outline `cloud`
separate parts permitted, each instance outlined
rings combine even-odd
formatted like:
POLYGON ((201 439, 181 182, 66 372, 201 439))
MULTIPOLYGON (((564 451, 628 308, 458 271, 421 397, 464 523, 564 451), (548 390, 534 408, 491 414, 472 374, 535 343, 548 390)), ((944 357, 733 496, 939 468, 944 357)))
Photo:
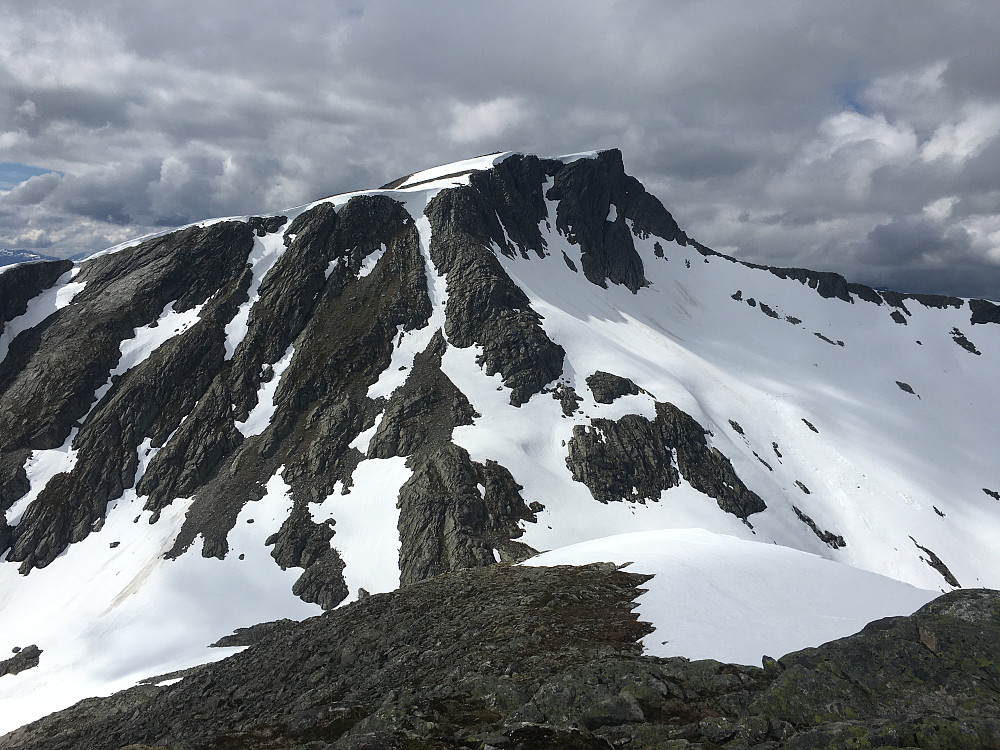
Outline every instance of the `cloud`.
POLYGON ((526 115, 521 104, 513 97, 500 97, 492 100, 473 104, 455 103, 451 108, 452 122, 448 129, 448 136, 454 143, 465 144, 481 142, 490 139, 496 139, 525 120, 526 115))
POLYGON ((995 12, 982 4, 959 2, 942 6, 860 2, 796 4, 775 0, 756 3, 571 0, 493 4, 437 0, 408 4, 363 0, 298 5, 280 14, 265 0, 176 0, 169 15, 153 4, 87 0, 43 0, 8 7, 0 19, 0 160, 60 170, 64 178, 1 180, 0 247, 34 230, 45 231, 57 255, 95 250, 160 227, 215 216, 263 212, 386 181, 421 168, 501 148, 550 154, 619 146, 629 170, 660 196, 685 230, 709 246, 753 260, 837 271, 859 281, 948 283, 951 292, 974 289, 1000 259, 996 222, 1000 212, 1000 64, 995 53, 995 12), (936 271, 930 257, 958 271, 936 271))

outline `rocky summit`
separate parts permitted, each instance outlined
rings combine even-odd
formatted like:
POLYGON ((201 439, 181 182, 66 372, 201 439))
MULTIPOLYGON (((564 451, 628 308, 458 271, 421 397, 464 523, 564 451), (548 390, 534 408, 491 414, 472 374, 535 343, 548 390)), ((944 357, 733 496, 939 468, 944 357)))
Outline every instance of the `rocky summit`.
POLYGON ((745 264, 690 237, 612 150, 554 158, 502 152, 411 174, 384 185, 265 215, 211 220, 110 248, 85 260, 28 262, 0 267, 0 650, 1 748, 520 747, 928 747, 997 746, 996 645, 1000 474, 991 449, 1000 443, 995 374, 1000 366, 1000 304, 872 289, 831 273, 745 264))

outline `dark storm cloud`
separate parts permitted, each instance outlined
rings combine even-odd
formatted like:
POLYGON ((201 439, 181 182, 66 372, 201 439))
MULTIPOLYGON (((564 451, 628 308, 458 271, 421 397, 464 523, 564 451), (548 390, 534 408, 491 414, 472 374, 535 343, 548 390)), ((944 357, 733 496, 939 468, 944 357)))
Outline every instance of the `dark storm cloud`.
POLYGON ((275 210, 333 193, 375 185, 424 167, 502 148, 550 154, 619 146, 629 170, 660 196, 686 230, 705 244, 755 260, 839 271, 861 282, 897 278, 900 286, 942 282, 972 291, 999 264, 1000 77, 994 46, 1000 12, 989 3, 846 2, 842 3, 608 1, 469 3, 456 1, 299 3, 280 9, 270 2, 43 2, 7 7, 0 21, 0 160, 64 171, 63 179, 25 184, 0 197, 0 244, 48 241, 62 255, 99 248, 158 227, 214 216, 275 210))

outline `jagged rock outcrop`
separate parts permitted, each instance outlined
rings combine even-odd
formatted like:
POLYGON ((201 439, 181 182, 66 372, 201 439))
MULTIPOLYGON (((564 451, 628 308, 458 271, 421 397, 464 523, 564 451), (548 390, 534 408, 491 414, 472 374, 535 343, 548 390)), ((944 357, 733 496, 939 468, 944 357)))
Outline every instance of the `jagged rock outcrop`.
POLYGON ((0 738, 0 747, 24 750, 117 750, 124 747, 171 748, 311 748, 547 748, 724 747, 730 750, 888 747, 975 749, 1000 745, 1000 592, 973 589, 944 595, 911 615, 875 621, 855 635, 775 659, 764 657, 763 668, 675 658, 642 657, 636 641, 649 631, 631 610, 645 578, 603 563, 581 567, 533 568, 501 566, 450 573, 386 595, 377 595, 300 623, 285 621, 237 635, 233 643, 250 643, 250 648, 223 661, 190 670, 180 682, 162 688, 147 683, 107 698, 87 700, 0 738))
MULTIPOLYGON (((505 386, 511 389, 510 403, 518 407, 562 373, 564 350, 549 339, 541 325, 541 318, 530 306, 528 298, 503 269, 491 246, 507 247, 495 209, 477 189, 468 186, 444 190, 431 200, 425 212, 431 224, 430 256, 439 274, 445 275, 447 295, 445 333, 450 344, 462 349, 477 344, 483 348, 477 361, 488 375, 500 373, 505 386)), ((530 248, 533 240, 529 235, 520 237, 530 248)))
POLYGON ((630 379, 610 373, 598 370, 586 378, 586 382, 592 393, 597 403, 608 404, 625 395, 637 395, 643 391, 630 379))
POLYGON ((0 660, 0 677, 7 675, 13 675, 38 666, 42 650, 36 645, 33 644, 23 648, 15 648, 13 656, 4 660, 0 660))
POLYGON ((580 245, 583 274, 593 283, 605 287, 607 281, 623 285, 634 292, 647 285, 641 259, 634 246, 633 234, 647 238, 650 234, 685 245, 687 239, 672 217, 657 199, 646 192, 638 180, 625 174, 620 150, 602 151, 595 159, 581 159, 564 166, 554 173, 554 185, 546 193, 547 198, 558 201, 556 227, 571 243, 580 245), (631 230, 625 220, 631 220, 631 230))
POLYGON ((672 404, 656 402, 656 419, 651 421, 640 415, 627 415, 615 421, 598 418, 592 419, 590 426, 576 425, 569 443, 566 463, 575 480, 585 484, 596 500, 606 503, 625 500, 634 502, 657 501, 663 491, 678 485, 681 475, 696 489, 716 499, 720 508, 746 521, 749 515, 764 510, 766 506, 761 498, 746 487, 736 474, 727 458, 715 448, 709 448, 705 439, 706 431, 695 420, 672 404))
POLYGON ((521 489, 507 469, 494 461, 473 462, 467 451, 450 441, 455 426, 470 424, 477 415, 466 397, 439 368, 447 345, 439 330, 423 353, 418 355, 404 385, 393 394, 369 448, 369 457, 408 456, 407 464, 414 472, 399 491, 400 581, 403 585, 452 570, 495 564, 497 553, 504 559, 524 559, 535 551, 515 539, 523 534, 518 521, 534 522, 539 505, 530 508, 519 493, 521 489))
POLYGON ((1000 305, 995 304, 985 300, 978 299, 969 300, 970 309, 972 310, 971 324, 1000 323, 1000 305))
POLYGON ((304 572, 293 586, 293 593, 306 601, 318 603, 324 610, 331 609, 345 599, 349 593, 343 579, 342 572, 345 566, 337 551, 329 546, 334 534, 334 518, 322 523, 316 523, 305 504, 295 505, 277 532, 265 540, 265 545, 273 545, 271 555, 283 570, 292 567, 303 568, 304 572))
MULTIPOLYGON (((193 228, 84 262, 75 281, 86 284, 70 305, 56 312, 46 323, 17 338, 12 349, 32 351, 29 362, 0 385, 0 483, 27 491, 23 465, 31 449, 51 449, 62 445, 76 425, 95 408, 81 427, 75 443, 95 445, 94 461, 82 463, 47 487, 11 531, 12 547, 8 559, 22 562, 22 571, 51 562, 69 543, 83 538, 102 523, 107 503, 133 482, 126 469, 148 429, 155 423, 161 404, 191 402, 190 379, 143 381, 132 375, 133 389, 117 383, 96 406, 93 398, 119 360, 121 343, 137 328, 154 322, 170 301, 178 313, 205 304, 192 336, 214 337, 221 347, 222 319, 236 311, 231 299, 241 285, 244 263, 252 245, 252 232, 242 222, 223 222, 204 229, 193 228)), ((202 359, 201 372, 220 366, 222 358, 203 351, 193 355, 202 359)), ((18 498, 6 496, 4 508, 18 498)))
POLYGON ((0 275, 0 333, 2 333, 6 323, 23 314, 27 308, 28 301, 53 285, 59 277, 73 267, 73 262, 68 260, 44 261, 18 264, 3 271, 0 275))

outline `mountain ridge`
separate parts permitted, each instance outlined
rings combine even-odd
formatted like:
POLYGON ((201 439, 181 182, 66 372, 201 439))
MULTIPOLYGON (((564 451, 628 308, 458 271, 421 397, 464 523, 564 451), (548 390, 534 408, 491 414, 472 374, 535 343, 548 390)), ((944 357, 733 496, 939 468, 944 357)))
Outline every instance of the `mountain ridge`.
MULTIPOLYGON (((1000 567, 991 551, 998 477, 989 461, 963 447, 997 444, 989 387, 1000 353, 996 331, 1000 307, 984 300, 880 292, 827 273, 755 266, 715 252, 686 236, 660 202, 625 172, 619 151, 553 159, 515 154, 490 155, 409 175, 390 188, 336 196, 275 215, 205 222, 107 251, 83 262, 15 266, 0 274, 0 507, 1 573, 11 646, 28 646, 27 633, 45 633, 40 666, 2 680, 44 690, 46 660, 85 675, 63 698, 24 698, 33 712, 211 658, 203 648, 235 628, 282 616, 296 619, 447 572, 511 561, 626 531, 700 527, 717 536, 772 542, 933 590, 1000 584, 1000 567), (114 680, 97 681, 81 666, 88 630, 123 629, 119 617, 154 626, 137 608, 164 598, 206 607, 205 620, 176 635, 177 655, 121 657, 114 680), (85 626, 66 637, 53 607, 70 567, 94 600, 66 605, 85 626), (261 605, 220 594, 227 586, 261 605)), ((915 606, 901 587, 886 599, 887 615, 915 606)))

